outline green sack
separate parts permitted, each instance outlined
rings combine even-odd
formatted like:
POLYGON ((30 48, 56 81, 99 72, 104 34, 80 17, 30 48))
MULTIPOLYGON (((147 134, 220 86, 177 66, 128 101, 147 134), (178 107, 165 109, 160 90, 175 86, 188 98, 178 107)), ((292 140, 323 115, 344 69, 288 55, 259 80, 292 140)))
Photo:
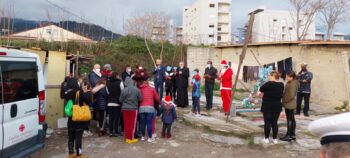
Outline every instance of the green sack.
POLYGON ((66 116, 71 117, 72 117, 73 109, 73 101, 71 100, 69 100, 66 105, 65 108, 65 112, 66 116))

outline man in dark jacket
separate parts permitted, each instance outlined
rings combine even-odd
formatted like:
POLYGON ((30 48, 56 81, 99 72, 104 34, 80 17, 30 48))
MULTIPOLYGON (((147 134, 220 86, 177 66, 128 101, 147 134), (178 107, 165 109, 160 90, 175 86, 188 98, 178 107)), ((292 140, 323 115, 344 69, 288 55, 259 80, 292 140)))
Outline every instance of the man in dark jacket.
POLYGON ((162 100, 163 94, 163 88, 165 77, 165 68, 162 64, 162 61, 159 59, 157 59, 156 62, 156 66, 153 72, 154 78, 154 82, 155 88, 160 97, 160 100, 162 100))
POLYGON ((102 75, 100 71, 100 66, 99 64, 95 64, 93 69, 89 74, 88 76, 89 82, 92 88, 94 88, 95 87, 98 80, 102 75))
POLYGON ((207 63, 207 69, 206 67, 204 75, 205 81, 205 88, 206 104, 206 109, 209 110, 212 108, 213 100, 213 92, 214 88, 215 80, 217 77, 217 69, 212 65, 212 61, 209 60, 207 63))
POLYGON ((304 62, 301 66, 301 71, 299 72, 297 77, 299 81, 300 85, 298 92, 297 99, 297 106, 296 115, 300 115, 301 109, 302 100, 304 99, 304 108, 303 110, 304 116, 308 117, 310 115, 308 114, 309 108, 309 104, 311 92, 311 82, 313 78, 313 74, 307 70, 307 64, 305 63, 304 62))
POLYGON ((132 70, 130 65, 127 65, 125 68, 124 72, 122 74, 122 79, 124 83, 126 81, 124 80, 128 77, 131 77, 134 73, 132 70))

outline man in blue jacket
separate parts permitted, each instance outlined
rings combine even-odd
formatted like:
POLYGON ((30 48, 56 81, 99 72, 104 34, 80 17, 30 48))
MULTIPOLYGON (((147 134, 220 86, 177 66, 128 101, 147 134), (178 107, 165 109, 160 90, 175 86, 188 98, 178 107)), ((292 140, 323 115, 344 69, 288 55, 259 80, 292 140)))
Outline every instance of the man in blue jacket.
POLYGON ((156 62, 156 66, 153 72, 154 80, 154 85, 156 90, 160 97, 160 100, 162 100, 163 94, 163 88, 165 77, 165 68, 162 64, 162 61, 159 59, 157 59, 156 62))
POLYGON ((308 112, 309 110, 309 106, 311 91, 311 82, 313 78, 313 74, 307 70, 307 65, 308 64, 305 63, 301 64, 301 71, 299 72, 297 77, 300 83, 300 86, 298 91, 297 100, 297 106, 296 115, 300 115, 301 109, 302 100, 304 99, 304 106, 303 110, 304 116, 308 117, 309 116, 308 112))

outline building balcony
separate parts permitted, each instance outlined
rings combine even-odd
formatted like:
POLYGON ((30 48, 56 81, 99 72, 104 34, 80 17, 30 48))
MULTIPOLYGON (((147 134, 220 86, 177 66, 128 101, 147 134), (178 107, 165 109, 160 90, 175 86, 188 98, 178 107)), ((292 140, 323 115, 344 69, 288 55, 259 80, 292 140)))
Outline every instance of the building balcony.
POLYGON ((219 9, 218 13, 221 14, 230 14, 230 11, 225 9, 221 9, 223 10, 219 9))
POLYGON ((220 30, 219 32, 218 30, 218 34, 229 34, 229 31, 224 30, 220 30))
POLYGON ((230 23, 229 20, 221 19, 219 19, 218 22, 218 24, 229 24, 230 23))
POLYGON ((218 4, 222 4, 229 5, 231 4, 231 1, 229 0, 218 0, 218 4))

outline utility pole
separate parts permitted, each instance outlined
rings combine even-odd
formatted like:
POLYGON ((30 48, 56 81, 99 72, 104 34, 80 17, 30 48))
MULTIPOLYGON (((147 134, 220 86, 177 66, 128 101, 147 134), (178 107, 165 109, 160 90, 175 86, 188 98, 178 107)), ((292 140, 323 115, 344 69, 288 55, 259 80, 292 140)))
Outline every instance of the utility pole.
POLYGON ((260 12, 265 11, 262 9, 258 9, 248 14, 250 15, 247 31, 245 38, 245 41, 243 47, 242 52, 239 58, 239 60, 238 69, 235 77, 235 81, 233 86, 232 89, 232 95, 229 110, 226 120, 227 123, 231 113, 231 108, 233 108, 233 112, 232 116, 235 117, 236 117, 236 106, 232 106, 232 101, 236 91, 238 80, 238 79, 243 62, 246 55, 246 53, 248 46, 249 42, 251 42, 250 38, 252 33, 253 24, 255 19, 255 14, 259 13, 260 12))
POLYGON ((79 69, 79 60, 80 52, 78 49, 76 57, 76 66, 75 77, 78 77, 79 71, 78 73, 79 69))

